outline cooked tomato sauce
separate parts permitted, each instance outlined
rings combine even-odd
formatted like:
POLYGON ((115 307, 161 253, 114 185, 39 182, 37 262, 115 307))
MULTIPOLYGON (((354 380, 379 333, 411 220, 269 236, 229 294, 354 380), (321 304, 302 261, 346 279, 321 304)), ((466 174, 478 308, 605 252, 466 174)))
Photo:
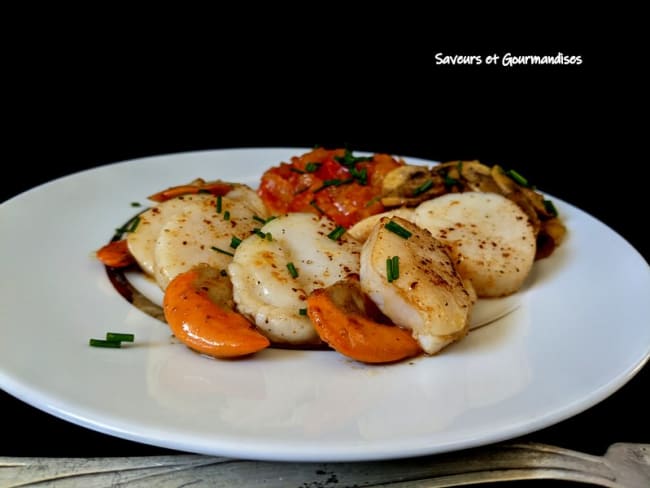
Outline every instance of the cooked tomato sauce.
POLYGON ((308 212, 324 214, 341 226, 347 228, 366 217, 382 212, 384 208, 379 200, 384 176, 390 171, 405 163, 386 154, 376 154, 371 157, 355 157, 348 149, 331 149, 318 148, 299 156, 292 157, 290 163, 283 162, 278 166, 270 168, 263 174, 258 192, 267 207, 274 213, 299 212, 308 212))

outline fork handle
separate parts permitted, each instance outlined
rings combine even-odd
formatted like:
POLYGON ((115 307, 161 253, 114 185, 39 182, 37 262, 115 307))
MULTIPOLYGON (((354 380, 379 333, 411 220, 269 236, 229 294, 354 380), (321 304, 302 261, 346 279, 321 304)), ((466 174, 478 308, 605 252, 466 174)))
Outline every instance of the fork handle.
POLYGON ((435 487, 449 487, 489 482, 534 479, 553 479, 582 482, 613 488, 622 488, 603 458, 544 444, 527 443, 523 444, 505 444, 438 455, 400 460, 347 463, 286 463, 238 460, 229 458, 197 455, 181 455, 138 457, 78 458, 40 458, 0 457, 0 487, 23 487, 39 483, 58 488, 73 486, 97 487, 112 486, 139 488, 154 486, 161 488, 190 485, 194 488, 206 486, 250 487, 261 486, 268 488, 276 487, 320 486, 335 482, 336 486, 435 487))

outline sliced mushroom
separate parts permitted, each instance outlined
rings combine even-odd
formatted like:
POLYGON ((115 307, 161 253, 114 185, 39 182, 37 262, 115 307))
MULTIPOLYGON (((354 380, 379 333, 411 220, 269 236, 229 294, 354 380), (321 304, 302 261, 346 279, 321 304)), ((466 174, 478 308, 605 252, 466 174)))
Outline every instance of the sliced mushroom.
POLYGON ((443 178, 435 174, 426 166, 405 165, 394 169, 386 175, 382 184, 382 194, 381 203, 387 208, 391 208, 404 206, 413 207, 420 203, 445 193, 446 191, 443 178))

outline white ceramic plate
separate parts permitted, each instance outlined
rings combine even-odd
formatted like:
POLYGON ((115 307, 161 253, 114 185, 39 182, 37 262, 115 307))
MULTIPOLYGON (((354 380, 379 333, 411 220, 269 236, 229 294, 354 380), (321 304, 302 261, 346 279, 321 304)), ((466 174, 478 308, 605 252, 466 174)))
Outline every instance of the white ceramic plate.
POLYGON ((166 187, 200 177, 239 181, 256 186, 262 171, 305 151, 301 149, 247 149, 176 154, 118 163, 68 176, 34 189, 0 205, 0 387, 33 406, 74 423, 118 437, 174 449, 225 456, 273 460, 348 461, 403 457, 442 452, 499 441, 538 430, 585 410, 615 392, 643 366, 650 352, 650 269, 642 257, 616 233, 578 208, 553 198, 570 231, 566 241, 551 258, 538 262, 526 287, 516 297, 518 308, 490 325, 477 330, 436 357, 425 357, 391 366, 365 366, 328 351, 293 351, 268 349, 247 360, 223 361, 207 359, 172 341, 167 326, 136 309, 117 294, 92 252, 108 241, 116 227, 134 214, 133 200, 146 204, 146 196, 166 187), (106 331, 135 332, 136 343, 121 349, 89 348, 88 338, 103 336, 106 331))

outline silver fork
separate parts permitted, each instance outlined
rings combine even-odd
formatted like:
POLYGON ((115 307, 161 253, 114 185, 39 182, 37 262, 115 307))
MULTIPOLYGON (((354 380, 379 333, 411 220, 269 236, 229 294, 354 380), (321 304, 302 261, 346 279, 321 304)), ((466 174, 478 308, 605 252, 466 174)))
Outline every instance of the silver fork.
POLYGON ((155 486, 159 488, 187 486, 198 487, 274 487, 345 486, 406 488, 415 487, 449 487, 501 481, 536 479, 552 479, 574 481, 614 488, 650 488, 650 444, 618 443, 611 445, 604 456, 596 456, 544 444, 525 443, 521 444, 504 444, 440 455, 398 460, 351 463, 290 463, 250 461, 199 455, 182 455, 139 457, 89 458, 34 458, 0 457, 0 487, 24 487, 39 484, 57 488, 77 486, 92 487, 120 487, 137 488, 155 486))

